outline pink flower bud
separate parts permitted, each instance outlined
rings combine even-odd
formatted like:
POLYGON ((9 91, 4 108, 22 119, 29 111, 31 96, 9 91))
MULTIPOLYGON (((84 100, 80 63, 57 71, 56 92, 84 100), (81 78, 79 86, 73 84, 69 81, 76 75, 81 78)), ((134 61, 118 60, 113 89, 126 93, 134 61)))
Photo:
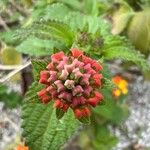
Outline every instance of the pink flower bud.
POLYGON ((93 89, 91 86, 88 86, 84 88, 84 95, 87 97, 89 97, 93 89))
POLYGON ((50 78, 49 76, 48 82, 54 82, 57 78, 57 72, 55 71, 50 71, 50 78))
POLYGON ((66 80, 69 74, 67 70, 65 69, 63 70, 62 71, 62 72, 60 76, 58 77, 62 80, 66 80))
POLYGON ((75 67, 83 68, 84 64, 83 62, 79 61, 76 59, 74 59, 72 63, 76 66, 75 67))
POLYGON ((58 96, 61 100, 62 99, 69 101, 67 102, 71 102, 72 98, 72 94, 65 91, 61 92, 58 96))
POLYGON ((64 69, 64 65, 67 63, 64 61, 60 61, 57 67, 56 68, 60 71, 64 69))
POLYGON ((73 96, 80 94, 82 94, 83 90, 83 88, 79 85, 77 85, 73 90, 72 92, 73 96))
POLYGON ((59 92, 60 92, 64 90, 65 88, 61 80, 58 80, 53 83, 56 85, 58 93, 59 92))
POLYGON ((72 102, 72 106, 74 107, 78 107, 77 106, 85 104, 86 100, 83 96, 79 96, 81 97, 74 97, 72 102))
POLYGON ((66 55, 65 57, 64 55, 63 60, 66 64, 67 63, 69 59, 66 55))
POLYGON ((68 71, 68 73, 70 73, 75 69, 75 65, 73 64, 71 64, 67 65, 67 63, 64 67, 64 69, 68 71))
POLYGON ((66 80, 64 84, 68 89, 73 89, 74 88, 74 84, 75 84, 73 80, 66 80))
POLYGON ((75 79, 78 79, 84 75, 80 72, 79 68, 77 68, 72 71, 74 73, 75 79))
POLYGON ((89 74, 83 74, 83 76, 80 82, 81 85, 87 85, 88 87, 89 83, 89 80, 91 75, 89 74))

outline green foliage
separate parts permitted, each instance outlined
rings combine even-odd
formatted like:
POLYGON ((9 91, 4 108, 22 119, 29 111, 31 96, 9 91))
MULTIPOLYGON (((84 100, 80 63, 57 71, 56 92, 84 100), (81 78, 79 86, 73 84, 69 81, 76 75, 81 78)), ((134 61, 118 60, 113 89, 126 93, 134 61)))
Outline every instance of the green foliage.
POLYGON ((148 70, 150 67, 147 60, 146 60, 144 55, 143 55, 139 52, 135 50, 134 49, 134 48, 126 38, 118 36, 108 35, 109 36, 105 36, 105 43, 102 50, 102 54, 104 57, 104 59, 109 60, 115 59, 117 58, 121 59, 125 61, 130 61, 135 63, 143 70, 148 70))
POLYGON ((53 50, 56 49, 60 49, 64 50, 66 48, 72 47, 71 46, 75 37, 74 33, 70 30, 69 30, 68 26, 60 22, 54 21, 48 20, 50 21, 42 21, 35 23, 27 28, 19 31, 18 32, 16 36, 17 39, 22 39, 23 41, 17 48, 18 51, 20 52, 27 53, 31 55, 34 55, 39 56, 48 54, 49 51, 49 54, 53 53, 53 50))
POLYGON ((7 88, 7 86, 1 84, 0 87, 0 102, 4 102, 5 106, 9 108, 14 108, 18 106, 22 103, 22 98, 17 92, 11 91, 7 88))

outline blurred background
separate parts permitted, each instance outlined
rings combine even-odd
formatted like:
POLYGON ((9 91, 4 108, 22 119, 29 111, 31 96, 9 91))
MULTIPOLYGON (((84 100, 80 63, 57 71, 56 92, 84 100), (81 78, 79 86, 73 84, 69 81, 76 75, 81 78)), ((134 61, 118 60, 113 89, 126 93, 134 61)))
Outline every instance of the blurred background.
MULTIPOLYGON (((35 58, 36 54, 36 47, 38 51, 43 48, 43 44, 38 41, 31 39, 26 43, 20 44, 20 41, 15 39, 14 36, 17 30, 22 27, 23 28, 27 27, 33 23, 34 21, 41 20, 43 16, 48 17, 47 7, 55 3, 56 2, 63 3, 65 7, 61 11, 65 14, 68 8, 71 9, 80 11, 86 14, 87 13, 85 8, 86 0, 9 0, 0 0, 0 150, 15 150, 19 144, 23 144, 24 140, 21 136, 22 129, 21 128, 21 106, 24 94, 33 81, 32 69, 30 59, 30 53, 32 58, 35 58)), ((95 118, 93 118, 95 123, 91 126, 85 126, 85 128, 78 131, 62 149, 67 150, 150 150, 150 72, 146 72, 142 73, 138 68, 129 64, 125 64, 120 60, 114 60, 116 61, 107 62, 108 68, 111 73, 112 82, 118 86, 122 83, 121 92, 115 91, 112 90, 110 95, 111 103, 107 106, 101 108, 101 112, 96 112, 95 118), (121 78, 121 83, 118 85, 115 81, 116 77, 121 78)), ((145 55, 146 59, 150 62, 150 0, 97 0, 95 4, 98 9, 96 14, 106 20, 111 26, 111 34, 123 36, 127 37, 138 52, 139 51, 145 55)), ((109 96, 109 93, 104 93, 108 96, 109 96)))

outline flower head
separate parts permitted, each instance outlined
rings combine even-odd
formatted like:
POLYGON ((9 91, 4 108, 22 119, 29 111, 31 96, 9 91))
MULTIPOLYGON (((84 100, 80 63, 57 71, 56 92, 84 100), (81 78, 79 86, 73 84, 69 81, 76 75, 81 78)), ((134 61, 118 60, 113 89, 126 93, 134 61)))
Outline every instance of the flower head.
POLYGON ((95 107, 102 101, 103 97, 99 91, 98 93, 98 89, 101 88, 101 84, 102 74, 100 74, 102 67, 97 61, 90 58, 84 55, 83 52, 78 49, 74 48, 72 50, 71 48, 71 53, 68 57, 62 52, 56 53, 51 56, 51 60, 45 69, 41 71, 40 75, 40 79, 39 81, 40 83, 45 85, 45 88, 38 92, 38 95, 40 99, 43 103, 47 103, 52 100, 54 101, 54 108, 60 109, 65 112, 70 108, 73 110, 74 114, 77 119, 84 117, 90 116, 91 112, 90 111, 90 107, 95 107))
POLYGON ((120 95, 122 94, 126 95, 128 92, 128 82, 120 76, 116 76, 112 78, 112 82, 117 86, 115 87, 117 88, 113 89, 113 95, 116 97, 122 96, 120 95))

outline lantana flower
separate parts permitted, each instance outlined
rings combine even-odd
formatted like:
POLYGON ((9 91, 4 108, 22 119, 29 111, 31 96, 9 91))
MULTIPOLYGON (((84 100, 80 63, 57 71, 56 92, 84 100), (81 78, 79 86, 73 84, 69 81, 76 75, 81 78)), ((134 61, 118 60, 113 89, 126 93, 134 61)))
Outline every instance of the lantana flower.
POLYGON ((128 82, 120 76, 116 75, 118 76, 116 76, 112 78, 112 82, 116 85, 116 87, 114 90, 113 88, 113 94, 116 98, 122 95, 122 94, 125 95, 128 93, 128 82))
POLYGON ((65 112, 67 112, 68 108, 72 109, 76 118, 79 119, 83 117, 87 117, 91 115, 91 111, 90 107, 95 107, 102 101, 103 97, 99 90, 101 87, 101 79, 103 78, 101 73, 102 67, 97 61, 90 58, 84 55, 83 52, 75 48, 74 48, 72 49, 71 50, 70 55, 66 56, 63 52, 59 52, 54 54, 51 56, 51 60, 45 69, 40 72, 40 78, 39 83, 43 84, 46 86, 42 90, 38 92, 38 95, 41 101, 42 102, 46 104, 47 103, 51 101, 54 101, 54 108, 60 109, 61 110, 65 112))
POLYGON ((30 149, 26 146, 22 145, 18 145, 16 149, 17 150, 28 150, 30 149))

